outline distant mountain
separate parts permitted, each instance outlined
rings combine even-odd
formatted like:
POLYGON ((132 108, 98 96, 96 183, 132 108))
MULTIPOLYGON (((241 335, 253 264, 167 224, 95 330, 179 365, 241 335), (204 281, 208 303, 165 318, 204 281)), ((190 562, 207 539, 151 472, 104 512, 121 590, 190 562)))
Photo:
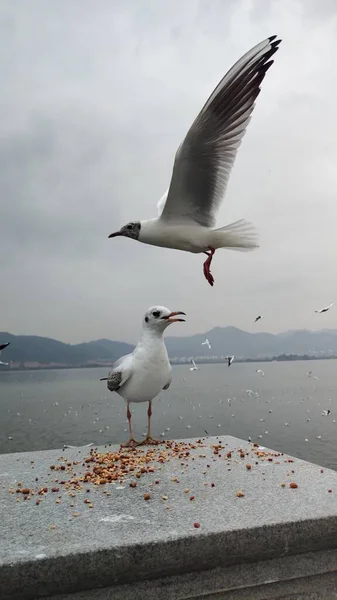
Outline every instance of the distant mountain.
MULTIPOLYGON (((213 356, 225 356, 234 354, 238 358, 265 358, 284 354, 313 355, 337 355, 337 330, 324 330, 316 331, 300 330, 288 331, 280 334, 262 333, 250 333, 234 327, 217 327, 204 333, 186 337, 166 337, 166 342, 170 358, 213 356), (201 344, 207 336, 212 346, 210 350, 201 344)), ((123 342, 104 339, 73 345, 64 343, 53 339, 35 336, 23 336, 0 332, 0 343, 10 341, 10 345, 3 353, 2 360, 18 364, 29 363, 38 363, 42 365, 53 364, 72 366, 103 363, 111 363, 121 356, 132 351, 134 346, 123 342)))
POLYGON ((2 360, 7 362, 11 361, 23 363, 26 362, 35 362, 43 364, 58 363, 58 364, 77 365, 106 361, 111 362, 123 355, 132 351, 134 346, 123 342, 102 339, 95 341, 73 345, 64 343, 53 339, 36 336, 23 336, 0 332, 0 343, 6 342, 10 342, 10 346, 3 352, 2 360))
POLYGON ((270 357, 285 354, 337 354, 337 330, 321 331, 309 331, 305 330, 289 331, 281 334, 261 333, 250 333, 234 327, 217 327, 205 333, 183 338, 166 338, 169 355, 177 357, 203 355, 224 356, 233 354, 237 357, 270 357), (209 340, 212 346, 210 350, 201 345, 206 336, 209 340))

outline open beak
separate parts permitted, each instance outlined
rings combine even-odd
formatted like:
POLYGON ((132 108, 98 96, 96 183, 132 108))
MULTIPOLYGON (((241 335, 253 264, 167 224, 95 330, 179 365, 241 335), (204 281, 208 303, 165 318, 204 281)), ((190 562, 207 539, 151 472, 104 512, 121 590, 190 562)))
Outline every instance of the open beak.
POLYGON ((112 233, 107 237, 109 238, 113 238, 118 236, 122 236, 123 234, 119 231, 112 233))
POLYGON ((185 313, 181 311, 174 311, 176 312, 171 312, 171 314, 163 318, 167 320, 171 323, 178 322, 185 322, 185 319, 179 318, 173 318, 179 315, 183 315, 186 316, 186 313, 185 313))

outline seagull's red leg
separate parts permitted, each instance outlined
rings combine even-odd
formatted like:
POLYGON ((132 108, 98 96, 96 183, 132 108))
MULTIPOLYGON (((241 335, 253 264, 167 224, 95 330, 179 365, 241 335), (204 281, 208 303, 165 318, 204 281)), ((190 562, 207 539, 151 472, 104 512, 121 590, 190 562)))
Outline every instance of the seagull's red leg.
POLYGON ((124 443, 121 444, 121 447, 128 447, 135 448, 135 447, 140 444, 134 439, 132 430, 131 421, 131 412, 129 407, 129 403, 127 403, 127 417, 128 421, 130 438, 129 438, 128 442, 124 443))
POLYGON ((151 433, 151 426, 152 406, 152 401, 149 401, 148 412, 147 410, 148 422, 148 426, 147 435, 145 439, 141 444, 142 445, 152 444, 155 445, 160 443, 160 442, 152 438, 151 433))
POLYGON ((214 279, 210 271, 210 267, 215 250, 214 248, 210 247, 209 251, 204 252, 207 256, 208 257, 205 262, 204 261, 203 268, 204 276, 212 287, 214 283, 214 279))

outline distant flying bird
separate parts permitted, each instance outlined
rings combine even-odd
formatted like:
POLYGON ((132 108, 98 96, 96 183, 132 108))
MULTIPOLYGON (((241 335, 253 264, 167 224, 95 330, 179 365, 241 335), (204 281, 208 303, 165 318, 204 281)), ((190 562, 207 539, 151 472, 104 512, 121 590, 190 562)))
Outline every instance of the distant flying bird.
POLYGON ((228 362, 228 367, 230 367, 235 358, 235 356, 228 356, 230 357, 226 357, 228 362))
POLYGON ((330 409, 326 409, 328 410, 323 410, 321 414, 322 416, 326 416, 330 415, 331 411, 330 409))
POLYGON ((109 237, 124 236, 151 245, 196 253, 203 253, 208 256, 203 265, 204 276, 212 287, 214 282, 210 267, 216 249, 225 248, 240 250, 251 250, 258 247, 254 230, 251 224, 241 220, 217 229, 213 229, 217 210, 225 193, 230 174, 238 150, 255 106, 255 101, 261 90, 261 84, 268 70, 274 62, 271 58, 278 49, 281 40, 271 36, 254 47, 241 58, 225 75, 213 92, 192 125, 176 153, 170 186, 158 203, 158 218, 127 223, 120 230, 110 234, 109 237))
POLYGON ((257 368, 256 373, 260 374, 261 377, 264 377, 264 371, 260 369, 258 369, 257 368))
POLYGON ((194 366, 190 367, 190 369, 191 371, 198 370, 200 369, 196 366, 196 363, 195 362, 192 358, 191 363, 194 366))
POLYGON ((207 345, 209 349, 211 349, 211 345, 208 339, 206 338, 204 342, 202 342, 202 345, 207 345))
MULTIPOLYGON (((0 357, 1 355, 3 350, 10 345, 10 342, 8 342, 6 343, 0 344, 0 357)), ((9 366, 9 363, 4 362, 0 360, 0 365, 9 366)))
POLYGON ((133 352, 118 359, 114 364, 107 378, 102 378, 101 381, 106 380, 108 389, 112 392, 116 392, 125 399, 127 406, 127 416, 129 427, 130 438, 128 442, 121 445, 134 447, 140 444, 135 441, 132 430, 131 421, 130 402, 148 402, 148 426, 146 439, 142 443, 149 444, 157 442, 151 436, 152 401, 161 391, 169 388, 172 378, 172 371, 163 337, 164 330, 172 323, 186 321, 178 316, 186 314, 180 311, 172 313, 168 308, 161 306, 152 306, 143 317, 143 328, 141 338, 133 352))
POLYGON ((334 304, 335 303, 330 303, 329 305, 321 309, 317 310, 315 310, 315 313, 324 313, 328 311, 334 304))
POLYGON ((256 317, 254 322, 256 322, 264 318, 262 315, 260 315, 256 317))

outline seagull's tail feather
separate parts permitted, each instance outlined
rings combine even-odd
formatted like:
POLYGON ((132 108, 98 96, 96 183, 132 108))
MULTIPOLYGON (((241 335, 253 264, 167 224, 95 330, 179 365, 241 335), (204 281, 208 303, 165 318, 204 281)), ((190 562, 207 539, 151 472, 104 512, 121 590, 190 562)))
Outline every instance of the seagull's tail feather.
POLYGON ((214 248, 226 248, 241 251, 250 251, 259 247, 257 239, 257 233, 255 227, 250 223, 242 219, 218 229, 213 230, 212 235, 212 244, 214 248))

